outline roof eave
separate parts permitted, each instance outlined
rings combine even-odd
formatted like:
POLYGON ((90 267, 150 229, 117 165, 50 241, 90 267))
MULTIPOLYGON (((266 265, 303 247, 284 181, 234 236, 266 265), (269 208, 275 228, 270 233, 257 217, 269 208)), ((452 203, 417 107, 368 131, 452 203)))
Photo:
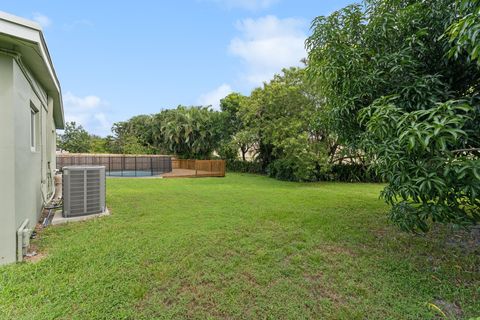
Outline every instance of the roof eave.
POLYGON ((41 77, 37 74, 38 79, 47 92, 47 94, 53 98, 53 116, 55 125, 57 129, 64 129, 64 113, 61 89, 46 43, 41 26, 34 22, 0 11, 0 23, 3 23, 4 31, 0 27, 0 32, 14 38, 35 44, 35 50, 38 54, 40 59, 31 59, 34 61, 25 61, 26 65, 40 63, 45 67, 48 77, 43 76, 43 71, 41 77))

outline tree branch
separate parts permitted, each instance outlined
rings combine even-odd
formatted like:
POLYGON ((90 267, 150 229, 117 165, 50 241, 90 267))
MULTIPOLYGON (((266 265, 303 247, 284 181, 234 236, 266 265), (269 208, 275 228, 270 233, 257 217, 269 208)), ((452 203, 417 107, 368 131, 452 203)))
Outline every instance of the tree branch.
POLYGON ((463 149, 453 150, 452 153, 456 153, 469 152, 476 152, 474 151, 480 152, 480 148, 466 148, 468 149, 463 149))

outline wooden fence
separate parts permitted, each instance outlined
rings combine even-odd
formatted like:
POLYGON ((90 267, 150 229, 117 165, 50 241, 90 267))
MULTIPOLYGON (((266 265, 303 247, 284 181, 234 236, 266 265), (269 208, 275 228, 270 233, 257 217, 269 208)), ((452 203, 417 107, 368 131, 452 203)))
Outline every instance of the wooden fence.
POLYGON ((176 159, 172 159, 172 167, 173 171, 172 174, 165 175, 165 177, 225 177, 225 160, 194 160, 176 159))

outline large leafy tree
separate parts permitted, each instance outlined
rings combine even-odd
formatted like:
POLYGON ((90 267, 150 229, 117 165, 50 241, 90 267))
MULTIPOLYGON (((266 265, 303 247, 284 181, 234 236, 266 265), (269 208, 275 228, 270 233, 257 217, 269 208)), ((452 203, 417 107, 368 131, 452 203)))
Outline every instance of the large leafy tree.
POLYGON ((218 146, 221 139, 221 131, 222 125, 220 113, 212 110, 207 107, 188 107, 180 106, 175 109, 165 110, 154 116, 153 123, 153 132, 154 142, 157 148, 166 150, 167 152, 172 153, 184 158, 191 158, 195 159, 208 158, 218 146))
POLYGON ((305 70, 298 68, 284 69, 281 75, 276 75, 273 80, 254 90, 249 98, 243 102, 239 111, 245 126, 239 135, 244 133, 246 137, 255 138, 258 152, 257 158, 270 175, 281 179, 296 180, 315 180, 319 164, 324 163, 326 151, 325 146, 328 136, 321 128, 318 123, 320 106, 316 100, 305 80, 305 70))
POLYGON ((107 145, 113 153, 132 154, 150 154, 160 151, 153 146, 153 116, 149 115, 139 115, 133 117, 126 121, 113 123, 112 130, 114 137, 109 137, 107 145))
POLYGON ((138 115, 126 121, 115 123, 112 128, 113 136, 108 136, 105 140, 106 148, 113 153, 136 154, 171 153, 186 158, 208 158, 218 146, 223 136, 222 129, 225 124, 221 114, 206 107, 189 107, 179 106, 178 108, 164 110, 157 114, 151 115, 138 115))
POLYGON ((246 154, 253 149, 256 141, 252 133, 246 128, 240 113, 241 105, 245 103, 247 97, 238 93, 232 93, 220 100, 221 118, 223 123, 222 130, 222 141, 219 149, 220 155, 229 160, 236 160, 240 151, 242 160, 246 162, 246 154))
POLYGON ((480 64, 480 0, 462 0, 458 2, 458 7, 460 18, 456 21, 448 28, 447 33, 449 37, 449 40, 453 45, 449 52, 449 56, 457 58, 466 52, 468 54, 468 58, 472 61, 476 61, 479 66, 480 64))
POLYGON ((453 0, 414 1, 410 0, 369 0, 360 5, 351 5, 328 16, 316 18, 313 23, 313 33, 307 41, 309 56, 308 74, 320 94, 324 96, 329 126, 338 135, 341 143, 361 149, 371 157, 371 164, 390 182, 381 195, 393 206, 390 215, 393 221, 406 230, 427 230, 430 221, 454 222, 461 224, 469 224, 479 220, 480 179, 478 172, 480 165, 476 152, 480 142, 479 117, 479 68, 475 61, 475 42, 469 41, 475 34, 467 31, 457 32, 457 26, 468 17, 462 15, 473 7, 463 12, 453 0), (449 59, 453 42, 456 46, 454 59, 449 59))
POLYGON ((224 98, 220 100, 220 108, 224 115, 224 123, 223 134, 228 137, 232 136, 239 131, 244 128, 243 122, 239 114, 241 104, 245 101, 246 97, 239 93, 231 93, 224 98))
POLYGON ((89 153, 107 153, 109 152, 107 143, 107 139, 99 136, 94 135, 90 135, 90 142, 89 153))
POLYGON ((73 153, 84 153, 89 152, 90 148, 90 135, 81 125, 77 125, 76 122, 66 122, 64 133, 59 136, 58 146, 63 150, 73 153))

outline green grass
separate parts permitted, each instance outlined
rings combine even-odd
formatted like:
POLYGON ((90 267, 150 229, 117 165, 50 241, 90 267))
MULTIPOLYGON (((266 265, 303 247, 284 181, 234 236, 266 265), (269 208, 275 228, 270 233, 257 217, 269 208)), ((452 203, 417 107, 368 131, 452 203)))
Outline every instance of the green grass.
POLYGON ((462 310, 464 318, 480 315, 480 295, 479 254, 451 244, 445 228, 428 237, 403 234, 388 224, 385 215, 387 208, 378 197, 382 185, 329 183, 302 184, 282 182, 259 176, 232 174, 225 178, 178 179, 108 179, 108 205, 112 213, 110 217, 45 229, 35 243, 47 256, 37 263, 23 263, 0 268, 0 319, 206 319, 420 319, 437 318, 439 314, 426 304, 433 303, 445 311, 455 304, 462 310))

